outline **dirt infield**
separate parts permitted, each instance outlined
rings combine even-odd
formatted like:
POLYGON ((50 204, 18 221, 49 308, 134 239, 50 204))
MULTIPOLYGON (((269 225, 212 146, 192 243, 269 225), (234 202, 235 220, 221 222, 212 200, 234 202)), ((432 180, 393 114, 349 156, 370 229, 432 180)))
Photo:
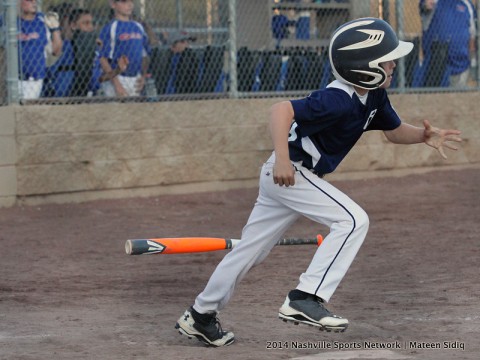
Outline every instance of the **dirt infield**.
MULTIPOLYGON (((307 266, 315 250, 314 245, 276 247, 265 262, 252 270, 241 284, 229 305, 220 316, 223 327, 235 331, 237 342, 226 348, 212 349, 178 334, 173 327, 176 320, 203 287, 212 271, 225 252, 177 255, 128 256, 124 252, 124 241, 129 238, 183 236, 238 237, 255 200, 257 188, 215 193, 102 201, 65 205, 22 206, 0 210, 1 277, 0 282, 0 359, 252 359, 289 359, 324 353, 324 358, 364 358, 378 351, 378 358, 459 359, 478 359, 480 325, 479 284, 480 244, 477 229, 480 218, 480 168, 450 171, 436 171, 421 175, 353 181, 334 181, 336 185, 359 203, 370 215, 371 227, 364 245, 330 303, 332 310, 349 319, 352 326, 343 334, 322 333, 312 328, 286 324, 277 319, 277 311, 288 291, 295 286, 299 275, 307 266)), ((302 219, 285 236, 309 237, 328 231, 302 219)))

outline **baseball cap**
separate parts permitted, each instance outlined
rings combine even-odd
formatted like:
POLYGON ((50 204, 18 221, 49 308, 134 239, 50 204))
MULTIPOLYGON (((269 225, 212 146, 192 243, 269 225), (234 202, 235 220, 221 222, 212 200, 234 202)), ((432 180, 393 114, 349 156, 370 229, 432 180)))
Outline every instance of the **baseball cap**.
POLYGON ((191 41, 196 41, 196 37, 192 36, 189 34, 184 30, 177 30, 168 34, 168 43, 169 45, 173 45, 178 42, 186 40, 191 41))

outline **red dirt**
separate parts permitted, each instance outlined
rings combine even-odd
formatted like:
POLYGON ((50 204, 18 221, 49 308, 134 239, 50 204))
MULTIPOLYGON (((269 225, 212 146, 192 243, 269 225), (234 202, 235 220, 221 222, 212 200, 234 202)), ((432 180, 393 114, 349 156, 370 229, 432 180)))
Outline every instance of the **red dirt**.
MULTIPOLYGON (((295 287, 299 275, 307 267, 315 250, 314 245, 276 247, 265 262, 249 273, 220 317, 223 327, 235 331, 237 342, 226 348, 212 349, 178 334, 174 327, 176 320, 203 287, 225 251, 197 254, 136 256, 127 256, 124 251, 124 240, 131 238, 182 236, 238 237, 255 200, 257 189, 246 189, 223 192, 88 202, 83 204, 20 206, 0 210, 1 273, 0 284, 0 359, 210 359, 214 357, 229 359, 285 359, 305 356, 336 349, 291 349, 297 340, 310 347, 316 345, 355 347, 365 350, 368 341, 377 346, 398 341, 401 348, 391 351, 399 356, 426 359, 477 359, 480 352, 479 267, 480 244, 478 240, 480 169, 466 169, 451 171, 436 171, 421 175, 353 181, 334 181, 336 185, 358 202, 370 215, 371 226, 365 243, 329 305, 333 311, 349 319, 352 326, 343 334, 324 333, 309 327, 286 324, 277 319, 277 311, 288 291, 295 287), (442 350, 414 349, 411 342, 440 344, 442 350), (464 346, 465 350, 443 348, 445 343, 450 346, 464 346), (283 349, 267 349, 269 343, 283 349)), ((310 237, 328 230, 302 219, 287 232, 288 237, 310 237)))

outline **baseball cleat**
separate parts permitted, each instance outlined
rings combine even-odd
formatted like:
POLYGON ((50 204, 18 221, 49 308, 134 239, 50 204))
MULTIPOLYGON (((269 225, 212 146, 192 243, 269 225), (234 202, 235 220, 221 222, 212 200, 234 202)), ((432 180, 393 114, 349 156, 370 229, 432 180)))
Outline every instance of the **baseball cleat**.
POLYGON ((317 327, 328 332, 344 332, 347 328, 349 323, 348 320, 333 314, 325 308, 323 301, 319 298, 313 295, 308 294, 307 298, 291 300, 288 295, 284 303, 279 310, 279 318, 286 322, 292 322, 296 325, 300 324, 305 324, 317 327))
POLYGON ((234 341, 234 334, 231 332, 223 331, 221 327, 220 323, 216 317, 216 313, 210 314, 199 314, 191 307, 184 312, 184 313, 178 320, 175 326, 176 329, 178 329, 180 334, 185 335, 189 338, 195 337, 206 345, 215 347, 231 345, 234 341))

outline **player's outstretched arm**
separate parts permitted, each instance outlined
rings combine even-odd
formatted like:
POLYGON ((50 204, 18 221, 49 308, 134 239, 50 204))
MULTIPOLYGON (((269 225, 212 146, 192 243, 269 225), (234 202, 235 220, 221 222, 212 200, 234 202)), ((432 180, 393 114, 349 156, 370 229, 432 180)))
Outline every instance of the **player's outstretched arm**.
POLYGON ((444 147, 454 150, 459 149, 449 142, 461 142, 462 140, 460 136, 461 132, 459 130, 449 129, 442 129, 431 126, 430 122, 425 119, 423 123, 424 127, 418 127, 405 123, 403 123, 398 127, 396 129, 384 132, 388 140, 397 144, 407 144, 424 143, 438 150, 442 157, 446 159, 447 157, 444 151, 444 147))
POLYGON ((430 122, 428 120, 424 120, 423 124, 424 126, 424 142, 428 145, 438 150, 441 155, 444 159, 448 159, 444 151, 444 147, 448 148, 452 150, 458 150, 458 147, 454 146, 451 142, 462 142, 461 133, 459 130, 449 129, 442 129, 431 126, 430 122))

